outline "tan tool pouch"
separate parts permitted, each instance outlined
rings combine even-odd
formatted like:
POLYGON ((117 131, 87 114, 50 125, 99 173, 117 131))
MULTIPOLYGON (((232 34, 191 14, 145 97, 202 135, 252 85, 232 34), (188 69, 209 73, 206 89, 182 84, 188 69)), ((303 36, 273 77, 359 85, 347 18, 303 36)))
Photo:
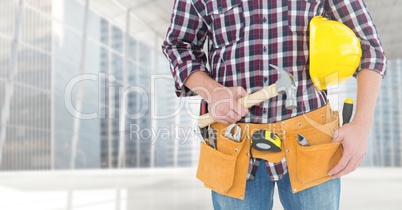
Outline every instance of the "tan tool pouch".
POLYGON ((201 144, 200 156, 197 173, 197 178, 204 182, 205 187, 212 189, 218 193, 241 199, 244 199, 245 185, 247 177, 249 158, 247 155, 250 145, 250 141, 246 141, 236 142, 228 139, 218 132, 217 135, 217 150, 202 142, 201 144))
POLYGON ((277 153, 269 152, 263 152, 252 149, 252 154, 254 158, 259 158, 267 160, 271 162, 279 162, 286 156, 291 185, 294 193, 322 183, 330 179, 327 173, 339 160, 342 155, 342 147, 340 143, 330 143, 335 130, 339 128, 339 114, 331 110, 329 104, 316 110, 284 121, 270 124, 261 124, 237 123, 241 127, 242 133, 241 142, 235 142, 225 137, 226 125, 215 123, 212 126, 216 132, 217 142, 217 150, 204 143, 201 144, 200 156, 197 173, 197 178, 204 182, 205 187, 213 190, 218 193, 243 200, 245 196, 246 182, 250 158, 250 139, 253 133, 261 129, 265 129, 278 134, 282 139, 282 151, 277 153), (296 138, 298 133, 305 136, 311 146, 300 146, 296 138))
POLYGON ((334 121, 308 129, 296 132, 288 132, 285 136, 283 142, 286 153, 287 166, 293 193, 296 193, 300 191, 320 184, 331 179, 328 175, 329 170, 333 168, 339 161, 342 156, 343 148, 340 142, 331 143, 334 133, 338 128, 339 121, 337 116, 336 118, 334 114, 334 121), (297 140, 297 134, 302 134, 309 142, 310 146, 301 146, 297 140))

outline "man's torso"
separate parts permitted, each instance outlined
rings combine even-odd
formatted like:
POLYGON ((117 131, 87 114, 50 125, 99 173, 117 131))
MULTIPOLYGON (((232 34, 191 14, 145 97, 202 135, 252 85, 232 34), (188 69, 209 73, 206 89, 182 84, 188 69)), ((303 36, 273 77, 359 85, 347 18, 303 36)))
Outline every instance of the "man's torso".
POLYGON ((212 78, 227 87, 242 86, 251 93, 276 82, 278 75, 277 71, 269 67, 269 63, 283 68, 295 77, 298 106, 296 110, 288 110, 284 108, 285 94, 265 102, 261 106, 250 108, 250 114, 242 121, 256 123, 266 123, 280 121, 318 108, 326 104, 326 92, 318 92, 314 87, 308 73, 309 40, 308 25, 312 17, 323 14, 324 8, 324 1, 309 0, 303 1, 298 0, 278 1, 252 1, 232 0, 226 1, 222 0, 200 1, 193 0, 193 4, 199 15, 207 25, 209 38, 208 52, 208 59, 212 78))

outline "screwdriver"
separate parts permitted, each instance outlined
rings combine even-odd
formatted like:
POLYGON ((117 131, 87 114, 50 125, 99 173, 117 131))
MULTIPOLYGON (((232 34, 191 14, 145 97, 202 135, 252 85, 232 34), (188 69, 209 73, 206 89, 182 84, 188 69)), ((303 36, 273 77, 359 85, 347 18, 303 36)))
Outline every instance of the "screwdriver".
POLYGON ((344 102, 342 114, 343 119, 343 123, 342 125, 349 123, 352 115, 353 110, 353 106, 354 102, 351 98, 347 98, 344 102))

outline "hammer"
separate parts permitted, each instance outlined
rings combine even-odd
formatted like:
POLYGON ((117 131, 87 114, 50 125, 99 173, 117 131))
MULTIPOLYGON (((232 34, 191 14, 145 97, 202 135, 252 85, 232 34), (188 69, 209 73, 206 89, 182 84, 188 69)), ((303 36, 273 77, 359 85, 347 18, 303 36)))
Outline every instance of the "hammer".
MULTIPOLYGON (((295 84, 294 77, 283 69, 271 64, 269 65, 277 70, 279 74, 279 78, 276 83, 273 84, 254 93, 240 99, 237 99, 239 103, 246 108, 249 108, 271 98, 278 96, 278 94, 286 94, 286 98, 285 105, 286 109, 295 109, 297 104, 296 99, 296 88, 295 84)), ((199 128, 203 128, 215 122, 209 113, 203 115, 199 117, 198 122, 199 128)))

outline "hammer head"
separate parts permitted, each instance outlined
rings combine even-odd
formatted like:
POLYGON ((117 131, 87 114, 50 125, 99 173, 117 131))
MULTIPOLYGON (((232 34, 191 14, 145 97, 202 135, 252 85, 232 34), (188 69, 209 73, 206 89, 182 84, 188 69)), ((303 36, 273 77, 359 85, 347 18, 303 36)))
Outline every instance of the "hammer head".
POLYGON ((280 94, 286 94, 286 98, 285 105, 286 109, 294 109, 297 107, 296 94, 296 88, 294 78, 291 74, 280 68, 274 65, 270 64, 270 66, 277 70, 279 75, 279 78, 276 83, 277 92, 280 94))

